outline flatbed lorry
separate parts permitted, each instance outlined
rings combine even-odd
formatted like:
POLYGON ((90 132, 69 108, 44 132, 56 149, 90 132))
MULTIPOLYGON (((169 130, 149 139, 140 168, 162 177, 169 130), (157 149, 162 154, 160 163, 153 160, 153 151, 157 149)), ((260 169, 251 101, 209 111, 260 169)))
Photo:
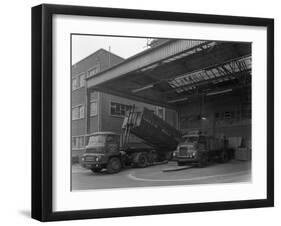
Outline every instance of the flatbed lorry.
POLYGON ((142 168, 168 159, 176 149, 181 138, 181 132, 176 129, 157 116, 151 111, 145 108, 137 112, 133 106, 127 113, 123 121, 122 130, 123 131, 121 135, 113 132, 98 132, 89 135, 85 153, 82 156, 80 162, 83 167, 91 170, 94 172, 99 172, 104 169, 106 169, 108 173, 116 173, 126 166, 137 167, 142 168), (130 134, 132 134, 144 141, 142 143, 130 143, 130 134))
POLYGON ((173 154, 174 158, 179 166, 181 166, 189 163, 196 164, 200 167, 205 167, 209 161, 217 161, 221 163, 224 163, 228 161, 233 158, 234 154, 234 150, 228 147, 228 141, 225 137, 221 138, 216 138, 212 136, 208 136, 199 131, 192 131, 188 134, 184 135, 182 140, 179 144, 176 151, 173 154))

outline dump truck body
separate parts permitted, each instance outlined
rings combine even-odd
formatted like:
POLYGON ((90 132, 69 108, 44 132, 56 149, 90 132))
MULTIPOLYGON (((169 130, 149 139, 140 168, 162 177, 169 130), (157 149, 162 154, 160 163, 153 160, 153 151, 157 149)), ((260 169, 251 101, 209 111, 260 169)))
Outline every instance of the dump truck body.
POLYGON ((145 108, 141 111, 134 111, 128 114, 124 119, 122 127, 125 130, 128 126, 131 133, 140 138, 147 144, 154 148, 155 150, 163 152, 167 152, 175 150, 181 138, 181 133, 176 129, 170 125, 165 121, 157 116, 151 111, 145 108))

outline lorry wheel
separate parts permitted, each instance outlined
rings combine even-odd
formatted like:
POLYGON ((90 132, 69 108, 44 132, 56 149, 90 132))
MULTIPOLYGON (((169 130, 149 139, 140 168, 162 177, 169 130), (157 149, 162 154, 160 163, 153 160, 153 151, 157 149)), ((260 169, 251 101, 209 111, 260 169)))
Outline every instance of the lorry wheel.
POLYGON ((173 157, 173 152, 168 152, 167 154, 166 152, 165 158, 166 160, 171 161, 173 157))
POLYGON ((114 157, 110 159, 107 165, 107 172, 111 174, 114 173, 116 173, 120 171, 122 166, 121 160, 117 157, 114 157))
POLYGON ((202 168, 206 166, 208 162, 208 158, 207 155, 204 154, 204 156, 203 154, 198 163, 198 167, 202 168))
POLYGON ((150 164, 153 164, 156 160, 157 159, 157 155, 154 151, 150 151, 150 153, 149 151, 147 155, 148 159, 148 163, 150 164))
POLYGON ((143 168, 147 166, 148 164, 148 157, 146 153, 141 153, 137 156, 136 165, 137 163, 137 167, 143 168))
POLYGON ((203 155, 198 163, 198 167, 202 168, 206 166, 207 165, 208 159, 206 155, 203 155))
POLYGON ((226 151, 222 151, 220 154, 219 158, 219 162, 222 163, 226 163, 228 160, 228 155, 226 151))
POLYGON ((93 168, 90 170, 94 173, 98 173, 101 172, 102 168, 93 168))

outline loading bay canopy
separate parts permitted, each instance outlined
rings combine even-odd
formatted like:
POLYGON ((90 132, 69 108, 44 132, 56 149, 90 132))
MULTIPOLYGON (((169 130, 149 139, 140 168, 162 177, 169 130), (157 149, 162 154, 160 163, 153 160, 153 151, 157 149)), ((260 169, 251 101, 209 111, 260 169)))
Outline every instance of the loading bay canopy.
POLYGON ((243 88, 251 84, 251 43, 189 40, 170 40, 164 44, 147 50, 135 55, 120 63, 87 79, 87 88, 94 89, 103 92, 147 103, 170 108, 175 108, 184 102, 192 100, 192 98, 202 95, 210 96, 243 88))

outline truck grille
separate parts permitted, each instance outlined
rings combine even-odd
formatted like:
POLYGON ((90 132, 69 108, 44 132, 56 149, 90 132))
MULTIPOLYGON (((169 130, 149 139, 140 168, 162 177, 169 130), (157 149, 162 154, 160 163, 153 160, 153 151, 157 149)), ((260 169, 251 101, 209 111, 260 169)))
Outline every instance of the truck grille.
POLYGON ((94 156, 87 156, 86 158, 85 156, 85 161, 95 161, 96 157, 94 156))
POLYGON ((187 156, 187 152, 188 152, 187 148, 180 148, 179 153, 180 156, 187 156))

